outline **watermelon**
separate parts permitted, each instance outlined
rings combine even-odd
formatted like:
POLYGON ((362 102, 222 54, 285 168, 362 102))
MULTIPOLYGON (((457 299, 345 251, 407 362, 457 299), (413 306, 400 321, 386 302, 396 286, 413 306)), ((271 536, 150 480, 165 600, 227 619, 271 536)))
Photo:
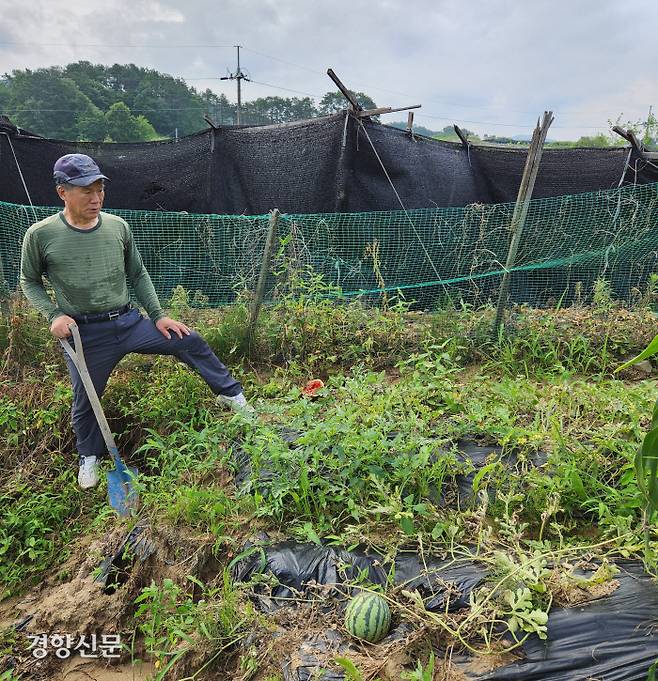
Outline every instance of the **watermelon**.
POLYGON ((390 609, 385 599, 380 595, 368 592, 361 592, 352 598, 345 611, 345 625, 350 634, 355 637, 375 644, 387 635, 390 627, 391 617, 390 609))

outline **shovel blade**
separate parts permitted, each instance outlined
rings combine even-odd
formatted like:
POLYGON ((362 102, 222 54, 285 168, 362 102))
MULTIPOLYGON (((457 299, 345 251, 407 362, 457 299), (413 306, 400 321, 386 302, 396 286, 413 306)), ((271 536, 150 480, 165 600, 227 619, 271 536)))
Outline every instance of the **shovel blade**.
POLYGON ((124 467, 120 469, 113 469, 107 473, 108 493, 110 506, 116 510, 121 517, 129 517, 132 510, 136 510, 138 501, 137 493, 133 485, 132 478, 137 475, 137 469, 124 467))

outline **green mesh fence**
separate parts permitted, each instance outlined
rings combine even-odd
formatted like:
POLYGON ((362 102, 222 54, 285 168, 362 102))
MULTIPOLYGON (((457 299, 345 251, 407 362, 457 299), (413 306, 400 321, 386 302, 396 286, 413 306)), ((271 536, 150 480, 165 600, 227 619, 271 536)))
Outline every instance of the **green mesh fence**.
MULTIPOLYGON (((370 300, 399 292, 408 300, 429 308, 449 299, 480 305, 496 298, 509 246, 513 204, 471 205, 464 207, 369 213, 282 215, 277 226, 278 246, 268 283, 268 297, 273 298, 290 273, 313 269, 344 296, 363 296, 370 300)), ((562 304, 575 299, 586 300, 597 277, 607 279, 617 297, 627 300, 644 287, 658 260, 658 184, 647 184, 591 193, 532 200, 511 280, 510 296, 515 302, 536 305, 562 304)), ((130 225, 161 300, 166 301, 178 284, 190 292, 194 304, 214 306, 230 303, 240 289, 254 289, 262 261, 269 216, 236 216, 116 210, 130 225)), ((0 251, 4 288, 10 291, 17 287, 21 239, 29 225, 58 209, 0 203, 0 251)), ((326 290, 315 288, 317 295, 328 295, 326 290)))

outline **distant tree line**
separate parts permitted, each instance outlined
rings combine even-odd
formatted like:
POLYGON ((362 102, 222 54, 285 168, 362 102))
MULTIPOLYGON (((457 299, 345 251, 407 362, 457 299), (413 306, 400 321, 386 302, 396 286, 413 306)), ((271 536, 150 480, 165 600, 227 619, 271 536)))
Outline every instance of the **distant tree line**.
MULTIPOLYGON (((236 124, 236 105, 223 94, 218 94, 209 89, 198 91, 182 79, 131 64, 108 66, 81 61, 62 67, 16 70, 0 79, 0 114, 5 114, 18 126, 47 137, 72 140, 130 142, 155 140, 190 134, 207 127, 202 115, 207 114, 219 125, 236 124)), ((341 93, 335 91, 326 93, 317 103, 310 97, 263 97, 244 102, 241 111, 241 123, 255 125, 281 123, 327 115, 345 109, 346 103, 341 93)), ((611 133, 582 137, 576 141, 549 141, 547 147, 604 147, 625 144, 622 139, 611 133)), ((654 148, 658 137, 658 126, 655 115, 650 114, 646 121, 609 121, 634 130, 645 145, 654 148)), ((529 142, 521 136, 509 137, 485 134, 482 138, 467 129, 462 129, 471 142, 525 146, 529 142)), ((437 131, 421 126, 414 126, 414 132, 437 139, 459 142, 452 125, 448 125, 437 131)), ((356 91, 355 96, 364 108, 376 108, 375 102, 365 93, 356 91)), ((407 122, 391 122, 392 126, 404 129, 407 122)))
MULTIPOLYGON (((413 125, 413 133, 442 140, 460 142, 459 138, 455 132, 453 125, 449 125, 437 131, 433 130, 421 125, 413 125)), ((472 142, 477 142, 481 139, 473 132, 465 128, 461 128, 464 133, 472 142)), ((400 121, 389 123, 387 125, 400 129, 406 129, 408 123, 400 121)))
MULTIPOLYGON (((608 147, 625 146, 626 141, 614 133, 611 132, 607 134, 601 133, 590 136, 582 136, 576 140, 550 140, 545 143, 546 148, 608 147)), ((616 121, 609 121, 609 126, 619 125, 623 128, 633 130, 641 142, 648 148, 653 149, 658 143, 658 123, 654 115, 650 114, 646 121, 622 121, 620 116, 616 121)), ((499 145, 505 145, 521 147, 529 146, 530 136, 520 135, 511 137, 489 134, 485 134, 481 137, 465 128, 461 129, 472 144, 499 145)), ((456 142, 460 141, 454 130, 453 126, 449 125, 438 131, 434 131, 422 126, 414 126, 415 133, 441 140, 456 142)), ((388 125, 401 129, 406 129, 406 122, 393 122, 388 125)))
MULTIPOLYGON (((0 79, 0 114, 5 114, 18 126, 47 137, 70 140, 129 142, 168 138, 190 134, 207 127, 202 114, 209 114, 218 125, 233 125, 236 121, 236 104, 223 95, 209 89, 199 92, 181 79, 133 64, 108 66, 82 61, 62 67, 16 70, 0 79)), ((345 108, 345 98, 338 92, 329 92, 316 104, 311 97, 264 97, 242 103, 241 122, 247 124, 265 124, 280 123, 326 115, 345 108)), ((375 108, 375 102, 364 93, 354 93, 364 108, 375 108)))

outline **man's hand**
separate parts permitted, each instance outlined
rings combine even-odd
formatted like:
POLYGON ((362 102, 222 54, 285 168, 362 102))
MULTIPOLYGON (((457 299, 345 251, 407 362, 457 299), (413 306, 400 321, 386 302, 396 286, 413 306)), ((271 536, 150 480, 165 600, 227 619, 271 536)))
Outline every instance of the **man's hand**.
POLYGON ((63 339, 71 335, 70 329, 68 328, 70 324, 75 324, 75 320, 67 315, 60 315, 53 320, 50 327, 50 333, 59 339, 63 339))
POLYGON ((167 317, 162 317, 155 324, 157 329, 169 340, 171 337, 170 330, 175 332, 182 340, 183 334, 188 335, 190 334, 190 329, 184 324, 167 317))

